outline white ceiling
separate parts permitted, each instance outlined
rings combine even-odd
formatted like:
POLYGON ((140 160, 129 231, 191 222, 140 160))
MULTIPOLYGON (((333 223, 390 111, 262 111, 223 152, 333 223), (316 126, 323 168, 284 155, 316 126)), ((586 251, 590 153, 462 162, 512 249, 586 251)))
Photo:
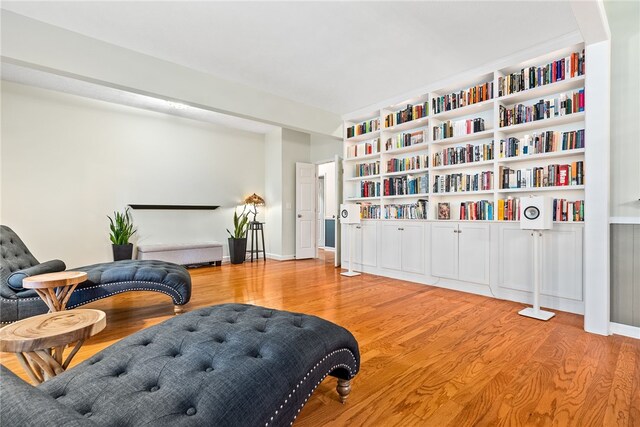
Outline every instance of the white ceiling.
POLYGON ((300 102, 340 114, 347 113, 477 67, 523 49, 578 30, 570 5, 565 1, 509 1, 349 2, 167 2, 161 1, 139 2, 25 2, 3 1, 2 8, 120 46, 215 75, 300 102))

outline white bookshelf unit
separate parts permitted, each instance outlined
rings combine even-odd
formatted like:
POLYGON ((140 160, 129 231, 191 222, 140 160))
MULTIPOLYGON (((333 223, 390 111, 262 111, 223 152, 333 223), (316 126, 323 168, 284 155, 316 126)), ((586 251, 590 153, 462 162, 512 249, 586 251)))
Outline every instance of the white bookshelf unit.
MULTIPOLYGON (((500 94, 501 79, 531 67, 540 67, 576 53, 583 55, 585 44, 575 43, 509 66, 499 65, 493 71, 449 80, 403 101, 348 117, 344 124, 343 202, 360 204, 363 221, 357 232, 354 262, 355 270, 527 303, 531 303, 532 279, 530 260, 533 248, 530 232, 520 230, 515 209, 516 199, 530 195, 544 195, 571 202, 576 212, 554 221, 554 229, 544 235, 542 306, 584 314, 583 249, 584 223, 578 214, 580 209, 588 211, 583 201, 591 178, 586 178, 585 154, 590 144, 585 125, 586 104, 578 91, 585 89, 586 75, 566 73, 563 79, 512 93, 500 94), (550 101, 551 112, 547 117, 520 123, 501 122, 501 112, 505 109, 531 110, 541 99, 550 101), (456 108, 433 110, 441 97, 476 87, 476 101, 456 108), (428 108, 426 116, 388 126, 387 115, 425 102, 428 108), (346 129, 365 122, 378 124, 371 132, 352 136, 346 129), (440 203, 449 205, 450 219, 437 219, 440 203), (568 113, 565 101, 561 112, 555 107, 568 96, 572 102, 572 112, 568 113), (541 139, 553 133, 554 145, 542 146, 541 139), (412 183, 394 190, 386 181, 412 183), (481 204, 485 209, 469 215, 469 209, 481 204), (568 173, 568 182, 556 182, 560 174, 568 173), (507 146, 515 147, 517 141, 518 152, 506 153, 507 146), (454 132, 444 138, 443 125, 454 132), (461 217, 464 202, 465 216, 461 217), (507 219, 510 206, 512 215, 507 219)), ((342 264, 347 266, 348 250, 342 251, 342 264)))

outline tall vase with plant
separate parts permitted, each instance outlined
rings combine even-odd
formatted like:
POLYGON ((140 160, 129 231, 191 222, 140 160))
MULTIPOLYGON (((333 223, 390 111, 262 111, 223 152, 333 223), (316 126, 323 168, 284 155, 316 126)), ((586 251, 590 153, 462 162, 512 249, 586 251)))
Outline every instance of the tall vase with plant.
POLYGON ((228 228, 227 231, 230 236, 228 239, 229 246, 230 262, 233 264, 240 264, 244 262, 246 254, 246 250, 247 240, 246 235, 249 224, 249 213, 246 212, 246 205, 245 207, 240 215, 235 210, 233 218, 234 225, 233 234, 228 228))
POLYGON ((137 231, 134 227, 129 211, 129 207, 122 213, 114 210, 114 218, 107 216, 110 222, 110 238, 112 245, 114 261, 125 260, 132 259, 133 245, 129 240, 133 234, 137 231))

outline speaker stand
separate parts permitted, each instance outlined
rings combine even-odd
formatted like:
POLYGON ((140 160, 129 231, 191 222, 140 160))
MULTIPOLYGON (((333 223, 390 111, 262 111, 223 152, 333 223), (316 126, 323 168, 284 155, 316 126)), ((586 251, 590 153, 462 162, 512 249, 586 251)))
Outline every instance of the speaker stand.
POLYGON ((536 229, 532 234, 534 238, 533 258, 534 280, 534 300, 533 307, 526 308, 518 312, 520 315, 545 321, 550 319, 556 314, 552 312, 541 310, 539 301, 541 282, 540 272, 541 264, 541 244, 542 232, 536 229))
POLYGON ((341 272, 340 274, 347 277, 352 277, 360 275, 361 273, 353 271, 353 264, 352 260, 353 254, 353 226, 356 224, 349 224, 349 270, 345 272, 341 272))

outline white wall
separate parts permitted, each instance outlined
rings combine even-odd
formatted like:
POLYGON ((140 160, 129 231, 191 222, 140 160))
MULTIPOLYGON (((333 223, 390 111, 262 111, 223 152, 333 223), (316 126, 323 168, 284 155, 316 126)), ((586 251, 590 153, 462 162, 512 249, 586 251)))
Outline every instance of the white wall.
POLYGON ((40 261, 60 257, 70 267, 112 260, 106 215, 131 203, 168 204, 214 204, 222 207, 215 211, 133 211, 139 231, 137 238, 142 242, 219 240, 227 253, 226 228, 232 226, 232 211, 248 194, 265 194, 264 136, 205 123, 11 83, 2 82, 1 174, 2 206, 0 216, 2 223, 11 226, 24 240, 40 261))
POLYGON ((282 220, 283 213, 282 176, 282 128, 278 128, 265 135, 265 200, 266 224, 264 225, 266 250, 269 255, 279 257, 282 255, 282 220))
POLYGON ((319 134, 312 133, 310 139, 310 158, 312 163, 331 161, 338 155, 342 156, 343 148, 343 139, 319 134))
POLYGON ((640 125, 640 3, 636 1, 606 1, 605 6, 611 32, 611 168, 611 217, 622 217, 640 218, 640 145, 639 141, 640 125))

